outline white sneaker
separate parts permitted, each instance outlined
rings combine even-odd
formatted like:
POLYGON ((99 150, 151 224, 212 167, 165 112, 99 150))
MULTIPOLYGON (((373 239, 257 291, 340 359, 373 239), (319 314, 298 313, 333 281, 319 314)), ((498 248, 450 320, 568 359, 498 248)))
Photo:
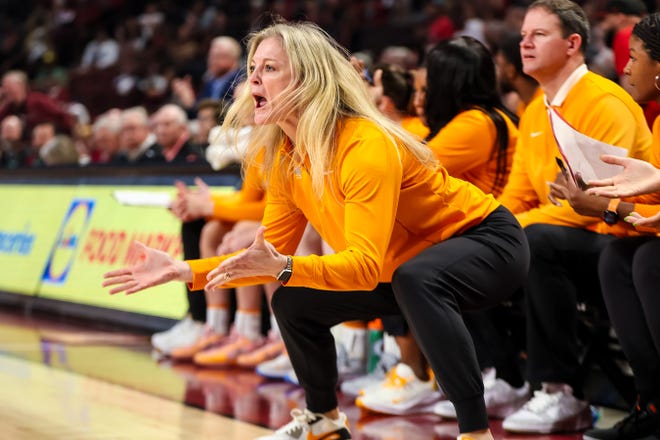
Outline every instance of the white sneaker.
MULTIPOLYGON (((264 362, 258 365, 254 370, 260 375, 268 378, 283 379, 293 384, 300 385, 287 353, 284 353, 271 360, 264 362)), ((356 370, 351 370, 350 365, 346 358, 340 359, 338 353, 338 370, 340 378, 344 375, 353 374, 358 371, 361 371, 362 365, 358 365, 356 370)))
MULTIPOLYGON (((484 399, 488 416, 493 418, 502 419, 512 414, 528 401, 529 397, 529 384, 525 383, 521 388, 514 388, 505 381, 501 379, 496 378, 496 371, 491 368, 483 372, 484 392, 484 399)), ((444 400, 437 403, 434 408, 434 413, 444 418, 453 419, 457 418, 455 408, 452 402, 448 400, 444 400)))
POLYGON ((379 385, 368 388, 363 395, 356 398, 356 405, 362 408, 381 413, 395 415, 401 415, 418 413, 431 412, 434 404, 443 397, 437 389, 433 378, 427 381, 419 380, 408 365, 400 363, 389 371, 386 377, 379 385))
POLYGON ((173 349, 191 345, 202 335, 204 328, 204 324, 193 320, 189 317, 180 321, 171 328, 165 331, 153 334, 151 338, 151 342, 153 347, 162 353, 168 355, 173 349))
POLYGON ((381 383, 385 379, 387 372, 391 370, 396 365, 398 361, 397 357, 389 354, 383 353, 379 361, 372 372, 366 375, 356 377, 352 379, 346 380, 341 383, 340 388, 342 393, 352 396, 363 394, 370 388, 381 383))
POLYGON ((260 363, 255 369, 256 373, 264 377, 274 379, 284 379, 289 373, 293 372, 293 368, 287 353, 283 353, 271 360, 260 363))
POLYGON ((292 421, 276 431, 271 435, 259 437, 255 440, 297 440, 318 439, 351 440, 351 435, 348 429, 348 422, 345 414, 340 412, 339 419, 333 420, 321 414, 313 413, 308 410, 293 409, 291 412, 292 421))
POLYGON ((578 431, 591 427, 593 422, 590 406, 587 402, 577 399, 573 396, 570 387, 566 386, 561 390, 550 394, 544 390, 535 392, 533 398, 517 411, 503 420, 503 429, 514 432, 537 433, 548 433, 578 431))
POLYGON ((338 374, 339 378, 354 377, 357 375, 363 375, 366 371, 366 357, 357 355, 355 353, 351 353, 343 344, 337 343, 336 346, 337 364, 338 374))
POLYGON ((331 329, 335 342, 338 372, 340 378, 344 378, 350 376, 362 375, 366 373, 367 359, 367 338, 368 332, 366 328, 357 328, 342 323, 335 326, 331 329))

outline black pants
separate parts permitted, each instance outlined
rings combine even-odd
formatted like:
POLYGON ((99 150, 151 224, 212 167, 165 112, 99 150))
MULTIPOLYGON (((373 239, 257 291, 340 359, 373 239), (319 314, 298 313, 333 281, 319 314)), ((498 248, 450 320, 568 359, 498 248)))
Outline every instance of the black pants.
POLYGON ((599 234, 578 228, 540 224, 525 227, 531 253, 530 267, 528 281, 525 288, 527 340, 527 378, 532 383, 547 382, 567 383, 572 386, 576 395, 581 396, 581 384, 577 382, 579 375, 579 341, 577 333, 578 315, 577 302, 584 302, 603 305, 597 269, 598 259, 605 246, 617 238, 610 235, 599 234))
MULTIPOLYGON (((200 258, 200 241, 202 229, 205 223, 205 219, 200 219, 188 222, 183 222, 181 226, 181 236, 183 247, 183 255, 185 260, 197 259, 200 258)), ((200 291, 191 291, 186 285, 186 290, 189 308, 188 311, 194 321, 206 322, 206 301, 204 293, 200 291)))
POLYGON ((646 402, 660 398, 660 238, 645 236, 615 240, 603 250, 599 263, 599 274, 602 285, 602 291, 611 321, 621 345, 634 373, 635 382, 641 400, 646 402))
POLYGON ((336 352, 330 328, 339 323, 351 320, 370 320, 378 317, 402 313, 410 325, 413 334, 434 371, 438 382, 456 407, 461 433, 488 428, 488 423, 483 396, 483 383, 473 344, 461 315, 462 310, 472 310, 494 306, 511 295, 524 282, 529 262, 529 252, 524 233, 515 219, 505 208, 499 208, 479 225, 461 235, 431 246, 399 267, 395 272, 391 284, 380 284, 372 291, 352 291, 348 292, 322 291, 300 287, 281 287, 274 294, 272 305, 284 341, 299 381, 305 390, 308 409, 315 412, 325 412, 337 407, 336 385, 337 381, 336 352))
MULTIPOLYGON (((463 317, 473 340, 479 363, 480 369, 495 368, 497 377, 505 381, 512 386, 518 388, 524 385, 524 379, 521 364, 521 353, 524 348, 524 337, 525 333, 522 306, 516 301, 511 303, 499 305, 491 309, 466 312, 463 317)), ((517 296, 522 298, 522 291, 517 296)))

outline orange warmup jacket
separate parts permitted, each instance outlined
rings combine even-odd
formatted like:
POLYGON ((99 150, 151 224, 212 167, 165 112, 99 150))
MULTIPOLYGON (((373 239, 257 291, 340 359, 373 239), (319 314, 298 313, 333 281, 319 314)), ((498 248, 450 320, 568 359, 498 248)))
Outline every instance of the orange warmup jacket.
POLYGON ((240 190, 229 194, 213 194, 212 198, 214 206, 211 218, 232 223, 244 220, 253 220, 257 221, 262 219, 265 207, 265 192, 263 188, 261 168, 256 164, 247 168, 245 176, 240 190))
MULTIPOLYGON (((312 190, 311 179, 302 163, 294 175, 282 179, 278 169, 270 178, 263 224, 267 227, 265 237, 282 254, 293 255, 308 221, 337 253, 329 255, 293 256, 293 274, 287 284, 327 290, 371 290, 380 282, 389 282, 395 269, 427 247, 456 235, 478 224, 500 205, 496 200, 467 182, 450 177, 445 169, 433 170, 424 166, 404 148, 392 142, 376 124, 365 119, 351 118, 339 123, 335 158, 320 199, 312 190)), ((206 285, 206 275, 228 256, 188 261, 194 273, 193 291, 206 285)), ((273 277, 255 277, 236 281, 230 285, 245 285, 272 281, 273 277)), ((280 155, 288 154, 288 145, 280 147, 280 155)))

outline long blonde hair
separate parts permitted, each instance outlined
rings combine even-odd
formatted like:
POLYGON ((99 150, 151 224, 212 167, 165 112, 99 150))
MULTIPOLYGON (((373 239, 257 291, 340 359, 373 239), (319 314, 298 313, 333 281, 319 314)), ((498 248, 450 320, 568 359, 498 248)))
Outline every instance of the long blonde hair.
MULTIPOLYGON (((348 53, 324 31, 314 24, 306 22, 288 23, 280 22, 251 34, 248 41, 248 67, 252 61, 256 49, 263 40, 273 37, 278 39, 289 58, 292 79, 291 83, 278 98, 282 102, 280 120, 290 115, 298 115, 296 138, 291 140, 293 144, 293 156, 285 156, 276 164, 277 151, 286 139, 284 132, 275 124, 255 126, 251 133, 244 166, 248 166, 256 157, 259 151, 265 147, 265 156, 262 163, 266 183, 275 167, 286 167, 280 174, 284 179, 291 174, 297 161, 309 158, 313 191, 319 198, 323 192, 325 175, 331 170, 335 154, 338 122, 348 117, 360 117, 373 121, 383 129, 393 142, 397 140, 425 165, 431 168, 437 166, 432 151, 381 113, 374 104, 362 79, 350 62, 348 53)), ((230 108, 223 124, 223 129, 238 129, 245 120, 254 120, 254 103, 249 86, 245 89, 230 108)))

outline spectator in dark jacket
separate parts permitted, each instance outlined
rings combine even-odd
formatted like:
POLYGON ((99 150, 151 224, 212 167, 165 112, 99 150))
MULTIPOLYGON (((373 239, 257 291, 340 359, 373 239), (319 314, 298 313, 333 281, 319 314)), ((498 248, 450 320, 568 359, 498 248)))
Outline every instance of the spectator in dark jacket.
POLYGON ((154 129, 157 140, 163 151, 166 162, 182 164, 187 163, 205 163, 203 152, 198 146, 191 143, 187 125, 188 121, 186 113, 180 106, 173 104, 165 104, 153 115, 154 129))
POLYGON ((29 146, 23 139, 23 125, 20 119, 14 115, 9 115, 0 122, 0 168, 16 169, 20 167, 27 166, 27 158, 29 151, 29 146))
POLYGON ((133 107, 122 111, 120 118, 121 129, 120 130, 120 146, 122 157, 121 162, 124 163, 140 165, 162 163, 165 161, 161 147, 157 142, 155 134, 151 132, 147 111, 142 107, 133 107))
POLYGON ((74 124, 73 118, 62 105, 43 93, 29 90, 27 76, 22 71, 10 71, 4 74, 2 81, 0 104, 0 121, 9 115, 17 115, 24 123, 24 140, 28 137, 36 125, 45 122, 52 122, 58 132, 62 132, 70 135, 74 124))
POLYGON ((220 100, 232 100, 234 88, 239 81, 242 73, 241 64, 242 49, 239 43, 233 38, 226 36, 220 36, 212 40, 207 57, 207 68, 200 91, 196 96, 190 77, 173 79, 171 86, 173 93, 178 101, 186 110, 190 116, 194 116, 197 103, 202 99, 209 98, 220 100))

